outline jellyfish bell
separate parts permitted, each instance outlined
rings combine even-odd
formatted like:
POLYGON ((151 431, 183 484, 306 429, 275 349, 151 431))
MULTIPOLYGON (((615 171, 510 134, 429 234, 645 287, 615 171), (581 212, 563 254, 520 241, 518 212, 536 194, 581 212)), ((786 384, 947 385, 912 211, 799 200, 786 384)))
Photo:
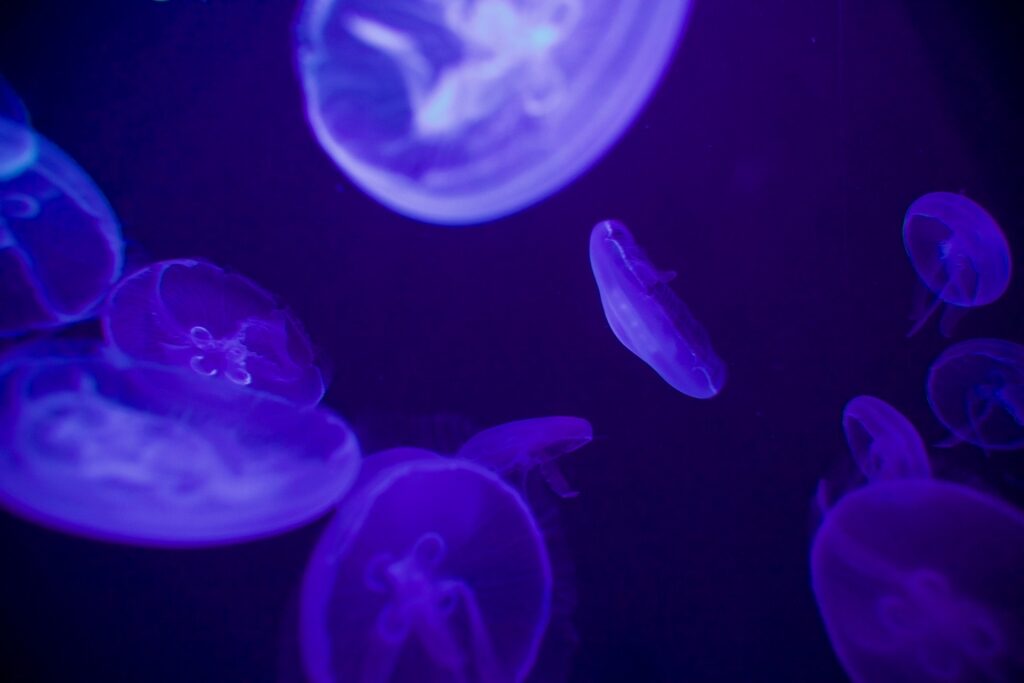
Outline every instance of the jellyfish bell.
POLYGON ((0 183, 19 174, 34 163, 38 150, 36 137, 31 127, 27 110, 14 90, 2 75, 0 75, 0 183))
POLYGON ((863 395, 851 399, 844 408, 842 419, 844 430, 851 453, 865 477, 871 482, 898 478, 931 477, 931 470, 927 452, 919 433, 905 416, 889 404, 875 397, 863 395))

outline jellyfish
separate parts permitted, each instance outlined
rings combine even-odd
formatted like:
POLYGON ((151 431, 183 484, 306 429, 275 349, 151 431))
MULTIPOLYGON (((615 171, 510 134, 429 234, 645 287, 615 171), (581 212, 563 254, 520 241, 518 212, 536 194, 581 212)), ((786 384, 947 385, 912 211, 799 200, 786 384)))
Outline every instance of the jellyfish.
POLYGON ((479 432, 464 443, 455 455, 474 461, 504 476, 516 475, 525 489, 526 474, 536 467, 552 491, 562 498, 575 497, 579 493, 571 487, 558 467, 558 459, 588 444, 593 438, 592 427, 586 419, 575 417, 543 417, 506 423, 479 432))
POLYGON ((65 532, 97 539, 138 545, 182 547, 232 543, 278 533, 309 522, 338 500, 354 482, 361 453, 354 435, 343 420, 327 410, 301 408, 272 395, 248 391, 227 383, 214 383, 181 370, 143 363, 124 363, 103 354, 83 352, 77 355, 24 353, 8 359, 0 369, 0 506, 30 521, 65 532))
POLYGON ((954 193, 934 192, 918 198, 908 207, 903 226, 904 246, 914 268, 925 287, 934 294, 934 302, 920 316, 907 336, 914 335, 943 303, 948 305, 940 326, 946 336, 950 335, 955 322, 965 309, 989 304, 1001 297, 1008 287, 1011 271, 1009 246, 1002 230, 984 208, 966 197, 954 193))
POLYGON ((304 664, 312 683, 408 681, 522 682, 532 668, 549 619, 552 593, 552 572, 543 538, 524 500, 493 472, 466 460, 445 458, 417 449, 397 449, 367 457, 361 476, 321 538, 308 565, 302 589, 300 636, 304 664))
POLYGON ((830 510, 816 536, 811 553, 812 586, 829 638, 844 668, 855 683, 889 683, 931 681, 1024 681, 1024 560, 1024 512, 1006 503, 968 487, 932 479, 900 479, 879 482, 847 495, 830 510))
POLYGON ((870 482, 900 478, 927 478, 932 475, 927 453, 920 436, 914 427, 904 415, 887 403, 875 397, 863 395, 851 399, 844 408, 842 420, 849 448, 862 473, 870 482))
POLYGON ((558 191, 595 163, 624 132, 660 79, 689 12, 690 0, 664 0, 641 8, 633 2, 568 0, 446 0, 359 2, 351 0, 305 0, 297 24, 297 58, 310 124, 322 147, 357 186, 394 211, 423 221, 453 225, 477 223, 511 214, 558 191))
POLYGON ((605 315, 612 330, 623 345, 653 368, 666 382, 679 391, 695 398, 711 398, 720 392, 726 379, 726 366, 713 350, 707 333, 667 283, 675 277, 675 273, 658 271, 624 225, 616 221, 604 221, 594 226, 590 241, 590 258, 605 315))
POLYGON ((322 375, 315 363, 310 341, 296 319, 268 293, 249 279, 205 262, 190 260, 172 260, 152 264, 123 279, 112 291, 102 317, 106 339, 111 346, 129 357, 150 362, 188 368, 197 375, 210 376, 237 385, 275 394, 300 405, 314 405, 322 398, 325 388, 322 375))
POLYGON ((8 82, 0 74, 0 183, 19 174, 34 162, 38 149, 35 135, 31 128, 26 108, 8 82))

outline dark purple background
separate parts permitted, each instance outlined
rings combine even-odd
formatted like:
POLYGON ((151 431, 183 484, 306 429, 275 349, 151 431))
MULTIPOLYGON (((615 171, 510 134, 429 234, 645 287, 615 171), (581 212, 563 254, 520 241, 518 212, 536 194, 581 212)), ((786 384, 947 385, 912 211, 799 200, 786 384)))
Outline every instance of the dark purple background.
MULTIPOLYGON (((326 402, 359 424, 397 415, 459 414, 480 425, 550 413, 589 417, 601 438, 565 466, 584 495, 561 506, 577 573, 581 637, 574 682, 827 681, 843 678, 818 617, 808 583, 807 552, 813 527, 809 501, 817 481, 845 455, 838 414, 857 393, 874 393, 905 411, 931 443, 945 436, 923 400, 925 371, 946 343, 933 325, 906 341, 915 280, 900 243, 902 212, 916 196, 931 190, 965 191, 999 218, 1024 266, 1024 140, 1019 17, 1004 16, 992 2, 867 0, 700 1, 662 86, 621 141, 584 177, 540 205, 481 228, 448 229, 418 224, 379 207, 347 182, 318 147, 306 124, 291 52, 292 1, 196 0, 89 2, 27 0, 0 8, 0 68, 24 97, 37 127, 89 170, 123 220, 125 235, 147 259, 202 256, 255 278, 292 306, 336 371, 326 402), (613 215, 627 223, 661 268, 678 270, 677 290, 708 329, 731 374, 723 395, 706 403, 679 395, 618 343, 605 323, 587 259, 587 237, 593 223, 613 215)), ((102 545, 46 532, 2 514, 0 528, 0 679, 15 681, 275 681, 285 614, 320 525, 262 542, 215 550, 166 552, 102 545)), ((1019 278, 1001 302, 967 316, 956 337, 999 336, 1024 342, 1021 315, 1024 286, 1019 278)), ((954 469, 982 462, 980 453, 967 448, 946 452, 954 469)))

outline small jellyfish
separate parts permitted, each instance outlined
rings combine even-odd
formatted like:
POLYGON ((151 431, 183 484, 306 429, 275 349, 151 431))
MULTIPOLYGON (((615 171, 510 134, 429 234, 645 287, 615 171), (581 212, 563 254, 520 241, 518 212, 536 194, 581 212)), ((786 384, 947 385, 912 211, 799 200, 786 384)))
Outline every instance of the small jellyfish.
POLYGON ((886 402, 871 396, 861 395, 849 401, 843 411, 842 422, 850 450, 861 471, 870 482, 901 478, 927 478, 931 476, 931 470, 926 449, 918 432, 905 416, 886 402))
POLYGON ((720 392, 726 380, 726 366, 713 350, 707 333, 685 305, 667 284, 676 274, 658 271, 624 225, 616 221, 603 221, 595 226, 590 237, 590 259, 606 318, 616 336, 627 348, 653 368, 663 379, 677 390, 694 398, 711 398, 720 392))
POLYGON ((989 304, 1001 297, 1008 287, 1011 271, 1009 247, 1006 238, 996 222, 980 205, 961 195, 944 192, 933 192, 925 195, 914 201, 908 209, 903 223, 903 237, 905 249, 921 281, 934 296, 933 304, 919 316, 907 337, 915 334, 942 303, 949 304, 940 325, 944 335, 949 336, 955 322, 965 309, 989 304))
POLYGON ((900 479, 879 482, 848 494, 829 511, 816 536, 811 553, 812 586, 824 624, 838 658, 854 683, 916 683, 924 681, 1024 681, 1024 530, 1024 513, 1008 504, 967 487, 931 479, 900 479))
POLYGON ((26 108, 8 82, 0 74, 0 183, 19 174, 34 163, 38 150, 36 135, 32 130, 26 108))
POLYGON ((297 62, 304 89, 308 119, 322 147, 353 181, 374 198, 403 215, 438 224, 476 223, 510 214, 553 194, 596 162, 629 125, 660 79, 689 12, 690 0, 663 0, 643 6, 620 0, 589 2, 582 0, 446 0, 355 2, 351 0, 305 0, 297 22, 297 62))
POLYGON ((549 621, 552 596, 552 572, 545 544, 528 507, 517 493, 492 472, 465 460, 444 458, 419 449, 398 449, 368 457, 358 482, 323 535, 309 563, 302 590, 300 637, 305 670, 314 683, 409 681, 466 681, 520 683, 530 672, 549 621))
POLYGON ((125 278, 112 290, 102 318, 107 341, 113 347, 131 358, 189 369, 199 375, 221 378, 230 383, 278 395, 300 405, 314 405, 322 398, 325 388, 322 375, 315 363, 310 342, 296 319, 269 294, 255 283, 239 274, 229 273, 209 263, 191 260, 172 260, 152 264, 125 278))
POLYGON ((927 383, 928 400, 935 415, 949 430, 956 441, 965 441, 988 450, 1012 450, 1024 448, 1024 346, 1007 341, 994 339, 974 339, 955 344, 947 349, 932 363, 927 383))
POLYGON ((569 485, 558 466, 558 460, 564 455, 580 448, 589 443, 593 437, 592 427, 586 419, 575 417, 544 417, 510 422, 481 431, 469 439, 457 452, 456 456, 474 461, 504 476, 518 476, 525 489, 525 476, 536 467, 552 491, 563 498, 575 496, 579 493, 569 485))

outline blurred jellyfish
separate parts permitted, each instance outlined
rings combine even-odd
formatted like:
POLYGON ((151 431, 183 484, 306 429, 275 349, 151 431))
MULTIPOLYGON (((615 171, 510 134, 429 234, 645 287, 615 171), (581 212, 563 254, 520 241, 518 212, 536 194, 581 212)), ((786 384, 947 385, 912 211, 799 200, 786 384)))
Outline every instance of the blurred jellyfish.
POLYGON ((811 554, 812 585, 830 640, 843 666, 855 683, 915 683, 923 681, 1024 681, 1024 529, 1024 514, 1014 507, 969 488, 935 480, 903 479, 880 482, 848 494, 828 513, 816 536, 811 554))
POLYGON ((563 498, 575 496, 579 494, 569 485, 558 466, 558 460, 564 455, 572 452, 589 443, 593 437, 592 427, 586 419, 574 417, 543 417, 510 422, 481 431, 469 439, 457 452, 457 456, 474 461, 504 476, 516 476, 523 485, 527 473, 537 468, 552 491, 563 498))
POLYGON ((202 379, 190 373, 154 365, 136 364, 122 366, 100 356, 56 357, 24 355, 10 359, 0 368, 0 504, 28 520, 71 533, 106 540, 144 545, 186 546, 231 543, 280 532, 308 522, 340 498, 353 482, 359 465, 359 447, 344 421, 326 410, 304 410, 276 397, 202 379))
POLYGON ((603 221, 594 227, 590 241, 590 259, 607 321, 621 343, 652 367, 668 383, 681 392, 695 398, 711 398, 721 391, 726 379, 726 366, 713 350, 707 333, 667 283, 675 277, 675 273, 658 271, 624 225, 616 221, 603 221))
POLYGON ((371 3, 354 0, 305 0, 297 25, 297 60, 305 92, 309 121, 322 146, 344 172, 370 195, 399 213, 434 223, 463 224, 479 222, 513 213, 554 193, 590 167, 626 129, 660 78, 689 10, 690 0, 662 0, 641 6, 626 0, 587 2, 583 0, 383 0, 371 3))
POLYGON ((368 457, 359 481, 323 535, 307 567, 301 603, 301 645, 306 670, 313 683, 408 681, 419 683, 448 681, 517 683, 525 678, 534 662, 549 619, 552 594, 552 573, 544 541, 530 512, 520 496, 492 472, 467 461, 443 458, 419 449, 398 449, 368 457))
POLYGON ((26 108, 8 82, 0 74, 0 182, 19 174, 34 162, 38 149, 35 135, 31 128, 26 108))
POLYGON ((325 388, 309 340, 296 319, 269 294, 255 283, 239 274, 229 273, 209 263, 191 260, 174 260, 155 263, 123 279, 112 291, 103 316, 105 336, 114 348, 135 359, 188 368, 199 375, 218 377, 231 383, 275 394, 301 405, 314 405, 322 398, 325 388))
POLYGON ((957 317, 967 308, 985 305, 997 300, 1007 290, 1011 273, 1009 246, 1002 231, 996 222, 980 205, 961 195, 944 192, 933 192, 925 195, 914 201, 908 209, 903 223, 903 238, 906 251, 921 281, 934 295, 934 302, 917 319, 908 336, 914 335, 941 304, 949 304, 941 322, 942 332, 948 336, 957 317))
POLYGON ((862 473, 870 482, 901 478, 927 478, 931 476, 931 470, 926 449, 918 432, 905 416, 886 402, 871 396, 862 395, 854 398, 844 408, 842 420, 849 448, 862 473))

